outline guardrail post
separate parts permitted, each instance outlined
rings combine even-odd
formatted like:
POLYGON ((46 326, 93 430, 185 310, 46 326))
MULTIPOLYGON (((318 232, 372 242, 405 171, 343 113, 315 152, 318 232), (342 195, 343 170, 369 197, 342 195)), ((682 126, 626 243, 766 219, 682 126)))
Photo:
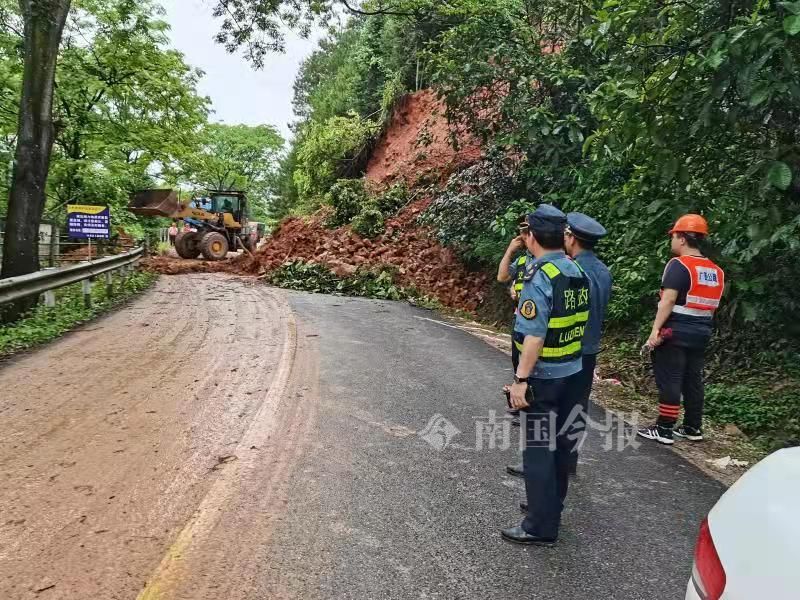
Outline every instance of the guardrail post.
POLYGON ((113 294, 113 282, 112 273, 113 272, 109 271, 104 274, 106 287, 106 296, 110 298, 113 294))
POLYGON ((44 292, 44 302, 46 307, 55 307, 56 303, 56 296, 54 290, 49 290, 44 292))
POLYGON ((92 283, 91 278, 82 280, 82 290, 84 301, 84 305, 87 309, 92 307, 92 303, 91 293, 92 287, 92 283))

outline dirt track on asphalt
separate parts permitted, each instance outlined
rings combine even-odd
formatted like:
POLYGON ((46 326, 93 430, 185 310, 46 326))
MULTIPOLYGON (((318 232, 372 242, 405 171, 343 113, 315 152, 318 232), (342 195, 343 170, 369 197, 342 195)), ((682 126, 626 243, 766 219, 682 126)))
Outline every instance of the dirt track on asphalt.
POLYGON ((45 348, 0 367, 0 599, 13 599, 232 598, 244 597, 249 562, 237 560, 238 548, 252 538, 266 544, 270 517, 280 512, 282 483, 302 437, 296 431, 311 421, 298 419, 302 396, 312 390, 292 391, 293 379, 314 366, 313 360, 292 372, 297 343, 294 320, 282 294, 250 280, 222 275, 162 276, 155 288, 123 310, 89 324, 45 348), (202 574, 193 578, 191 594, 181 588, 187 569, 202 574), (258 523, 243 518, 237 507, 257 508, 258 523), (263 476, 263 464, 269 461, 268 477, 263 476))

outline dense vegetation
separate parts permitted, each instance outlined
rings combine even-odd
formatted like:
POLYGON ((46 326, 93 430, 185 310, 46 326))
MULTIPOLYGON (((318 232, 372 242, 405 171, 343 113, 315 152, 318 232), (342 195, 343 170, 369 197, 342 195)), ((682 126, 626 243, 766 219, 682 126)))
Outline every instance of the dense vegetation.
MULTIPOLYGON (((124 227, 128 233, 138 236, 154 221, 135 217, 125 209, 131 192, 148 187, 180 187, 185 195, 213 188, 247 190, 260 217, 272 193, 279 151, 284 142, 272 126, 225 125, 209 123, 210 100, 198 94, 197 85, 202 73, 186 63, 183 55, 170 47, 168 26, 162 19, 163 11, 156 0, 83 0, 72 2, 59 49, 53 103, 54 146, 47 185, 44 219, 63 225, 67 204, 110 204, 113 224, 124 227)), ((23 25, 18 0, 0 0, 0 219, 5 215, 17 136, 19 102, 23 71, 23 25)))
MULTIPOLYGON (((769 424, 787 439, 800 439, 797 384, 800 325, 795 317, 800 304, 791 284, 800 274, 794 254, 800 247, 800 3, 759 0, 672 1, 460 0, 444 3, 430 0, 367 1, 306 60, 295 86, 296 136, 282 167, 281 192, 272 216, 309 211, 337 196, 329 194, 337 179, 359 177, 372 139, 380 133, 395 100, 405 92, 432 86, 444 101, 450 121, 468 125, 486 141, 485 160, 455 175, 436 195, 424 219, 475 268, 494 268, 521 213, 541 201, 589 213, 604 223, 611 233, 601 249, 617 282, 610 316, 616 327, 634 334, 652 318, 661 272, 668 255, 665 232, 677 216, 688 211, 706 214, 712 228, 713 254, 729 274, 730 287, 720 314, 709 413, 731 419, 738 405, 752 418, 754 398, 783 398, 788 409, 774 412, 769 424)), ((291 11, 298 24, 340 18, 333 3, 276 3, 291 11)), ((242 35, 252 58, 281 43, 279 31, 253 26, 242 35)), ((258 2, 220 2, 247 14, 258 2)), ((221 36, 233 47, 231 19, 226 19, 221 36)))

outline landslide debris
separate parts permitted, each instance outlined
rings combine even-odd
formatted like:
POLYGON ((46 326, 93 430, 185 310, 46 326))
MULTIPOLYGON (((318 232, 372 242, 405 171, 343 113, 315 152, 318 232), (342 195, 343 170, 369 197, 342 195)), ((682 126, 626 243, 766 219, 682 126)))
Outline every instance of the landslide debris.
POLYGON ((429 203, 429 199, 421 199, 411 204, 394 217, 387 220, 385 233, 373 239, 364 239, 347 226, 328 230, 324 225, 328 211, 323 210, 308 218, 292 218, 285 220, 269 239, 258 249, 253 257, 241 256, 228 264, 240 272, 265 275, 289 262, 300 261, 324 265, 341 278, 352 277, 360 267, 372 268, 389 267, 395 272, 396 283, 437 299, 446 307, 473 312, 488 294, 489 282, 486 275, 469 271, 457 258, 452 251, 438 244, 428 229, 417 225, 416 219, 429 203))

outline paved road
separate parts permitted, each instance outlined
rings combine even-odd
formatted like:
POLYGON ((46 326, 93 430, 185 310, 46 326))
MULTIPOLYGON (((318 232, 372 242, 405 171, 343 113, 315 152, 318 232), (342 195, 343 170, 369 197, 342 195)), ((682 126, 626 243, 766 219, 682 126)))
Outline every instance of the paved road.
MULTIPOLYGON (((189 599, 358 598, 466 598, 618 599, 681 598, 689 574, 696 527, 723 489, 667 449, 648 446, 605 452, 606 435, 595 434, 584 449, 580 476, 571 489, 559 546, 549 549, 516 547, 500 541, 498 528, 518 522, 522 483, 505 475, 504 465, 515 460, 515 448, 476 450, 476 420, 503 409, 499 389, 510 375, 507 356, 429 313, 404 304, 282 292, 231 277, 207 274, 166 278, 132 306, 0 370, 0 581, 1 598, 182 598, 189 599), (422 435, 437 414, 458 430, 444 450, 433 447, 422 435)), ((594 411, 595 421, 605 422, 604 412, 594 411)))

